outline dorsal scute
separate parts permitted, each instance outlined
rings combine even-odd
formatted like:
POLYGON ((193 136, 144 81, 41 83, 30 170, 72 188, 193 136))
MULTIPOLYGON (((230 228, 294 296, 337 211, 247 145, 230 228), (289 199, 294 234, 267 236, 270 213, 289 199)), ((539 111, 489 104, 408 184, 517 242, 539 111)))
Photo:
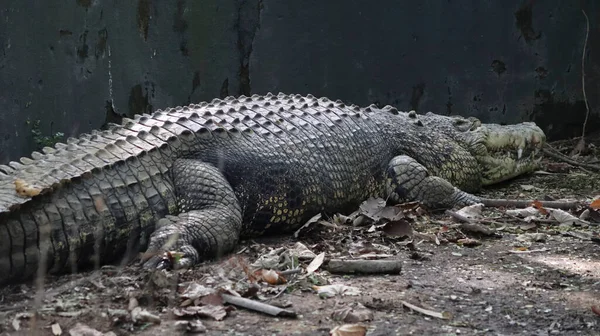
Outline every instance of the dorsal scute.
MULTIPOLYGON (((93 130, 88 133, 66 139, 64 143, 57 143, 52 147, 45 147, 39 152, 32 153, 31 158, 22 158, 7 165, 0 165, 0 213, 10 211, 36 197, 17 193, 16 185, 25 185, 42 194, 61 186, 63 182, 92 174, 96 171, 111 167, 118 162, 125 164, 133 158, 158 150, 172 151, 185 144, 186 140, 203 139, 212 136, 224 137, 242 132, 249 134, 255 131, 268 137, 282 130, 269 121, 262 126, 251 123, 263 114, 253 110, 268 109, 263 115, 278 121, 276 114, 322 106, 335 105, 340 108, 344 108, 343 103, 325 98, 317 98, 311 95, 304 96, 295 94, 269 93, 265 95, 240 96, 236 97, 230 96, 223 99, 216 98, 211 101, 168 108, 123 119, 121 124, 109 123, 104 131, 93 130), (266 128, 270 128, 274 132, 269 132, 266 128)), ((167 163, 161 163, 160 172, 164 171, 167 163)), ((303 127, 304 121, 298 121, 298 127, 303 127)), ((297 127, 288 127, 294 132, 297 127)))

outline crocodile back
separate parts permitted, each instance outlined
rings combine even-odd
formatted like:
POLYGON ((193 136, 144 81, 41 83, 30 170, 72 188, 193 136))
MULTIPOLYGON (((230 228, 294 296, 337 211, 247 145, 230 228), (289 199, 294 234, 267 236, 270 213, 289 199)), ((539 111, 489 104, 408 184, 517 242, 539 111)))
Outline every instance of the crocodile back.
MULTIPOLYGON (((214 141, 223 145, 235 143, 241 139, 251 139, 255 142, 265 141, 269 143, 286 142, 295 143, 296 150, 302 152, 323 150, 335 152, 346 146, 353 150, 361 150, 360 145, 372 148, 374 143, 380 146, 376 151, 384 150, 381 135, 376 140, 365 137, 377 137, 377 127, 368 117, 369 112, 376 110, 374 106, 363 108, 324 98, 296 95, 268 95, 221 99, 157 111, 152 114, 137 115, 132 119, 124 118, 122 125, 111 125, 106 131, 96 131, 56 144, 54 148, 46 147, 40 152, 33 152, 30 158, 24 157, 18 162, 11 162, 6 166, 0 166, 0 213, 7 213, 30 201, 37 196, 50 193, 55 189, 92 175, 98 170, 111 168, 145 156, 150 156, 154 165, 146 168, 165 174, 175 158, 183 156, 194 156, 200 151, 215 145, 214 141), (333 141, 332 137, 348 139, 344 141, 333 141)), ((373 154, 367 151, 366 156, 373 154)))

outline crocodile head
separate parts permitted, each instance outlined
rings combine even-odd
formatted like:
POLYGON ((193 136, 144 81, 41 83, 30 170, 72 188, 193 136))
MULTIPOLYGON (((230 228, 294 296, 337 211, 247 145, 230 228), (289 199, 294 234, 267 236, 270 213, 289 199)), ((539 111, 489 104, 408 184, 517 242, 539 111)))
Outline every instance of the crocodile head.
POLYGON ((510 179, 523 174, 532 172, 538 168, 540 159, 539 153, 546 139, 544 132, 533 122, 526 122, 510 125, 487 124, 474 117, 466 118, 454 116, 442 116, 428 113, 418 117, 423 123, 443 133, 452 138, 471 153, 477 159, 482 171, 482 185, 489 185, 510 179))

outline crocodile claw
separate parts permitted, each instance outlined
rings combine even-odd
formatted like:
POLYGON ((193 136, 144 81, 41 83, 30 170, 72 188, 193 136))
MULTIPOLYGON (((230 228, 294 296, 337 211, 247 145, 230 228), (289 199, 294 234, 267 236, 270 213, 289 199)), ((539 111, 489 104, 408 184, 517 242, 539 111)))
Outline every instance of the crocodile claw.
POLYGON ((198 256, 196 249, 189 245, 185 245, 180 248, 179 251, 167 251, 163 253, 151 253, 150 257, 146 259, 142 258, 141 262, 143 268, 157 270, 169 270, 187 268, 195 264, 198 256))

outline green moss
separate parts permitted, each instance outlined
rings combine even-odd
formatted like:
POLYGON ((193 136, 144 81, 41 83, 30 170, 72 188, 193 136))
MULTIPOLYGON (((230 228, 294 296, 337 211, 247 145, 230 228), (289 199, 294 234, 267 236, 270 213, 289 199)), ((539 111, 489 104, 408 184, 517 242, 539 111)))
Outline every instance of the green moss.
POLYGON ((26 123, 31 127, 31 133, 36 144, 36 147, 41 148, 46 147, 51 147, 62 140, 63 140, 65 134, 61 132, 57 132, 48 136, 43 134, 40 128, 40 120, 30 121, 32 120, 27 119, 26 123))

